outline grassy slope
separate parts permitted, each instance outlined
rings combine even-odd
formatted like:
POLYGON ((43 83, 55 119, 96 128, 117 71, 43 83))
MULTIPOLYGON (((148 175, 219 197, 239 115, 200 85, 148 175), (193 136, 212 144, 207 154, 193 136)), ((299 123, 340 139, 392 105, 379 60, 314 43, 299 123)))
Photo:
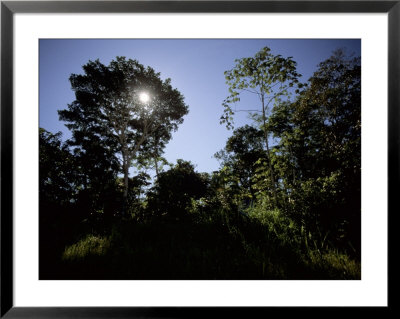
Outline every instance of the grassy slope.
POLYGON ((267 216, 258 216, 235 223, 228 222, 158 222, 142 224, 131 221, 118 222, 106 231, 101 233, 90 231, 71 244, 67 245, 62 253, 60 252, 53 264, 53 269, 42 279, 167 279, 171 280, 182 279, 227 279, 231 280, 250 279, 361 279, 361 264, 351 259, 346 255, 333 250, 311 248, 282 220, 272 213, 267 216))

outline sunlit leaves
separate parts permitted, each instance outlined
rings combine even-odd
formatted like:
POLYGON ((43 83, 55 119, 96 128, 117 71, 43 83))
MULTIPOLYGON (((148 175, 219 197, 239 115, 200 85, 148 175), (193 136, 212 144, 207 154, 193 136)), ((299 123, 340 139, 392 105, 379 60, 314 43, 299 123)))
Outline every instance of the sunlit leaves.
POLYGON ((272 102, 276 103, 278 97, 289 96, 288 88, 299 84, 298 79, 299 75, 296 70, 296 64, 292 59, 292 57, 284 58, 280 55, 273 55, 268 47, 264 47, 252 57, 248 57, 235 60, 236 66, 232 69, 224 72, 226 82, 229 87, 229 91, 230 95, 223 102, 224 111, 221 117, 221 124, 225 124, 228 129, 233 129, 233 117, 234 113, 232 105, 240 101, 239 96, 245 92, 251 91, 266 99, 270 97, 272 102))

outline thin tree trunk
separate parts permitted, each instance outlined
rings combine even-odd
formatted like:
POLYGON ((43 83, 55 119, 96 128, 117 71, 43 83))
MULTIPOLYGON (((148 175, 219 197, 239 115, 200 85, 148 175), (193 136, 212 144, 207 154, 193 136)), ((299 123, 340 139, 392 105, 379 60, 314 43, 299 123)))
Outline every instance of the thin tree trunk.
POLYGON ((157 154, 154 158, 155 162, 155 167, 156 175, 157 179, 159 175, 158 162, 158 157, 157 154))
POLYGON ((155 152, 155 157, 154 155, 155 164, 156 176, 158 179, 159 174, 158 163, 158 139, 156 139, 155 152))
POLYGON ((271 161, 269 147, 267 130, 266 129, 266 114, 265 107, 264 94, 261 94, 262 107, 263 121, 263 127, 264 137, 266 145, 267 155, 267 159, 269 167, 270 175, 271 180, 272 184, 274 199, 274 204, 276 208, 277 206, 277 198, 275 181, 274 176, 273 169, 271 161))
POLYGON ((125 164, 124 171, 124 199, 127 199, 128 191, 128 165, 125 164))
POLYGON ((292 168, 292 177, 293 181, 292 182, 293 186, 295 185, 296 181, 295 163, 295 159, 292 148, 289 142, 289 147, 290 157, 291 157, 293 161, 292 168))
POLYGON ((126 214, 127 206, 128 192, 129 172, 129 168, 128 161, 125 154, 124 156, 123 154, 123 163, 124 181, 124 185, 123 200, 122 215, 125 216, 126 214))

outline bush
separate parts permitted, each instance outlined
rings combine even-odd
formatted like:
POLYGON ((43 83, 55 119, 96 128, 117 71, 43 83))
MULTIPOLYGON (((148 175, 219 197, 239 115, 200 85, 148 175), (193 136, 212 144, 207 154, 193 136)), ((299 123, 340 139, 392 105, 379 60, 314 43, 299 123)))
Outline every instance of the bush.
POLYGON ((76 243, 70 246, 66 247, 62 255, 62 261, 74 261, 92 257, 98 257, 106 255, 111 245, 111 240, 107 237, 101 237, 93 235, 89 235, 84 238, 76 243))

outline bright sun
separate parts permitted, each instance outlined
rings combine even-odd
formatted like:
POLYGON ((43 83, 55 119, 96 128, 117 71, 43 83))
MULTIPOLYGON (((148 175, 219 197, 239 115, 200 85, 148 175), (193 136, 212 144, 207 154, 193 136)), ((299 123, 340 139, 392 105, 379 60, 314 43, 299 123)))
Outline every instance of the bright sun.
POLYGON ((148 94, 143 92, 143 94, 142 92, 139 96, 140 101, 144 103, 148 102, 149 100, 150 99, 148 94))

